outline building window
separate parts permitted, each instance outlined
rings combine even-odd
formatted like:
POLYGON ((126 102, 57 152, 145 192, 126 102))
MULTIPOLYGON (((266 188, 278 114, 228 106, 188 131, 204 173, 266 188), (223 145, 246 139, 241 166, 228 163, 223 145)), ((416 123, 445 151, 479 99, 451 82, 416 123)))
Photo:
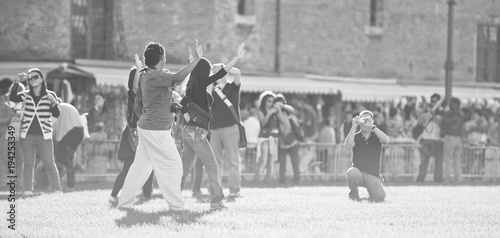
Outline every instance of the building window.
POLYGON ((254 0, 238 0, 237 9, 238 16, 239 15, 254 15, 254 0))
POLYGON ((384 11, 383 4, 383 0, 370 0, 369 11, 369 20, 368 25, 365 26, 365 32, 368 36, 372 36, 377 37, 383 35, 383 17, 384 11))
POLYGON ((382 22, 384 11, 384 4, 383 0, 370 0, 369 17, 369 26, 376 27, 382 27, 383 25, 383 20, 382 22))
POLYGON ((235 19, 236 24, 241 25, 248 25, 252 26, 255 25, 256 19, 254 8, 255 1, 253 0, 238 0, 237 9, 236 8, 237 12, 235 19))
POLYGON ((500 26, 496 25, 488 24, 479 24, 477 28, 477 43, 476 66, 476 81, 481 82, 495 82, 500 83, 500 41, 498 40, 500 36, 500 26))
POLYGON ((97 59, 110 59, 113 55, 113 46, 112 35, 114 31, 113 20, 113 1, 89 0, 71 0, 71 27, 72 57, 74 58, 97 59))
POLYGON ((377 0, 370 0, 370 26, 377 26, 377 0))

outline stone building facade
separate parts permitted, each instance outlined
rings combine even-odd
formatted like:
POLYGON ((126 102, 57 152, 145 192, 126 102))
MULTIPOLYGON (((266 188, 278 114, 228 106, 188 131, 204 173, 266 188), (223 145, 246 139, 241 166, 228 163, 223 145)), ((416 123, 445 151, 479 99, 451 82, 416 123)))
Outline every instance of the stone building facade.
MULTIPOLYGON (((89 0, 48 0, 44 1, 28 0, 6 0, 0 2, 0 60, 72 60, 76 58, 88 58, 127 61, 132 61, 134 53, 141 53, 148 41, 159 41, 166 47, 168 63, 183 64, 187 62, 187 47, 193 45, 195 37, 204 45, 205 56, 213 62, 227 62, 235 55, 238 44, 245 41, 247 47, 247 58, 238 65, 247 72, 269 74, 294 75, 310 74, 370 78, 395 78, 408 81, 440 81, 444 79, 444 64, 446 57, 448 6, 446 0, 334 0, 197 0, 189 1, 167 0, 111 0, 107 1, 89 0)), ((454 24, 454 77, 456 81, 473 82, 479 81, 500 82, 500 43, 496 40, 499 35, 500 15, 500 1, 490 0, 456 0, 454 24)))

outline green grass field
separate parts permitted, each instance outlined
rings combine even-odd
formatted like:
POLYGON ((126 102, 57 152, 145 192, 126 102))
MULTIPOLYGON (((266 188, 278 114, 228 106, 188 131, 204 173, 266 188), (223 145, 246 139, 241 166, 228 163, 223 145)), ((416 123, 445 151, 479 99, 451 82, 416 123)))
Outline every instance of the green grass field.
MULTIPOLYGON (((184 215, 171 212, 156 188, 153 199, 135 206, 130 210, 120 210, 109 205, 108 200, 109 189, 80 191, 63 194, 48 194, 17 200, 16 232, 8 231, 6 219, 7 201, 2 199, 0 209, 2 213, 0 237, 500 237, 500 186, 387 186, 387 203, 352 202, 347 199, 348 189, 344 186, 316 186, 312 187, 268 188, 243 188, 242 197, 232 201, 225 201, 228 209, 210 213, 208 203, 199 203, 184 190, 185 199, 189 213, 184 215)), ((361 197, 367 197, 366 189, 360 189, 361 197)))

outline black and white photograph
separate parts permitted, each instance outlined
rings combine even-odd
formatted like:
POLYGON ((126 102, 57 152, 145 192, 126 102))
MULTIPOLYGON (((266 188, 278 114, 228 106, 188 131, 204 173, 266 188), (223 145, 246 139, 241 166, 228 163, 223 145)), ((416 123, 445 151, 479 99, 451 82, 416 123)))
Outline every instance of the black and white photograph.
POLYGON ((0 0, 0 238, 49 237, 420 237, 500 237, 500 0, 105 0, 0 0))

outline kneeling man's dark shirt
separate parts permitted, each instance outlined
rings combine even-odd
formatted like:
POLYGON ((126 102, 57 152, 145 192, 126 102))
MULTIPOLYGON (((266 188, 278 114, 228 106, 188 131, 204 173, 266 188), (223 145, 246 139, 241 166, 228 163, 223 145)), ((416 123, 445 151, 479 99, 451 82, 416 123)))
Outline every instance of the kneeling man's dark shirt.
POLYGON ((354 139, 355 145, 353 148, 353 167, 357 168, 362 172, 370 174, 380 178, 381 147, 382 145, 379 139, 374 132, 371 132, 369 138, 365 140, 360 130, 357 134, 356 132, 354 139))

